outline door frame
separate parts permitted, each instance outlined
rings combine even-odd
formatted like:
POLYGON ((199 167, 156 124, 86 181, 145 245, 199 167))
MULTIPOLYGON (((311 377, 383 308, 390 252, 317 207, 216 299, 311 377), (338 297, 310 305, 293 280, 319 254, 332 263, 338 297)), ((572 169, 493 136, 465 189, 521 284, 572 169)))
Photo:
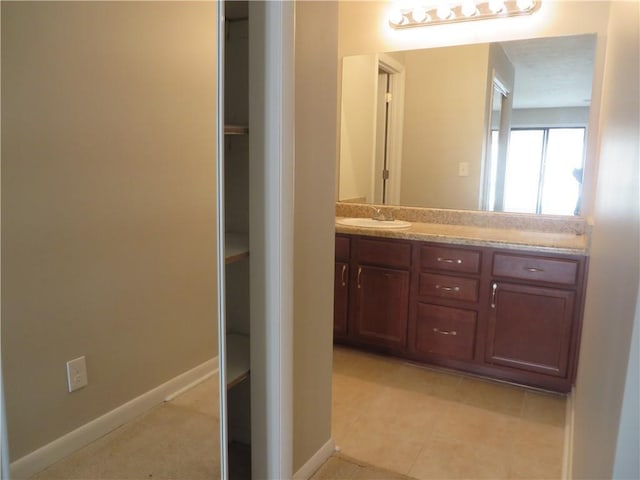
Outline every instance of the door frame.
POLYGON ((390 177, 387 183, 387 195, 386 204, 395 205, 400 205, 401 177, 402 140, 404 109, 405 71, 404 66, 387 54, 381 53, 378 56, 378 68, 390 74, 391 75, 390 90, 392 97, 388 114, 389 128, 387 135, 387 165, 390 172, 390 177))
POLYGON ((252 21, 249 35, 249 105, 250 249, 250 287, 251 307, 250 332, 252 478, 277 479, 292 478, 293 462, 293 326, 294 180, 294 118, 295 72, 294 57, 295 35, 295 2, 249 2, 249 15, 252 21))

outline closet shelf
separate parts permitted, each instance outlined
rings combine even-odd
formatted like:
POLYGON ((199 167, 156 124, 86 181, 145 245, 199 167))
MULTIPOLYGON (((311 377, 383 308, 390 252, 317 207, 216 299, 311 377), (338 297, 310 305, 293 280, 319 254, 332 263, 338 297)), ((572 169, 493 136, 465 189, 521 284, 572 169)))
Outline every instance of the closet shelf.
POLYGON ((248 126, 240 125, 229 125, 225 124, 224 129, 224 134, 227 135, 244 135, 248 134, 249 131, 248 126))
POLYGON ((227 354, 226 369, 226 373, 227 389, 231 388, 241 382, 249 376, 250 368, 250 340, 248 335, 229 333, 226 336, 226 350, 227 354))
POLYGON ((225 263, 228 264, 238 261, 249 256, 249 241, 248 234, 244 233, 231 233, 227 232, 225 235, 225 263))

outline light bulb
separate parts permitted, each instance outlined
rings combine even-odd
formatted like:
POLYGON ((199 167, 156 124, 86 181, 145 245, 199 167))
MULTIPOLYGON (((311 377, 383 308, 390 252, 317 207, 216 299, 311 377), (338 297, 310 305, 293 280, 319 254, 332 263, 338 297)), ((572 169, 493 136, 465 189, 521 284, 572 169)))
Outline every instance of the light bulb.
POLYGON ((417 7, 412 10, 412 16, 414 21, 420 23, 421 23, 428 19, 428 17, 425 9, 421 7, 417 7))
POLYGON ((445 20, 449 19, 452 15, 452 10, 447 4, 443 3, 439 5, 437 9, 436 14, 441 20, 445 20))
POLYGON ((504 1, 502 0, 490 0, 488 3, 489 9, 495 14, 499 13, 503 11, 505 7, 504 1))
POLYGON ((402 25, 404 22, 405 18, 401 11, 397 10, 392 12, 389 16, 389 22, 393 25, 402 25))
POLYGON ((519 10, 522 11, 526 11, 531 9, 534 5, 534 1, 532 0, 517 0, 516 4, 519 10))
POLYGON ((467 17, 470 17, 474 15, 478 12, 475 2, 475 1, 471 0, 467 0, 462 4, 461 9, 462 14, 467 17))

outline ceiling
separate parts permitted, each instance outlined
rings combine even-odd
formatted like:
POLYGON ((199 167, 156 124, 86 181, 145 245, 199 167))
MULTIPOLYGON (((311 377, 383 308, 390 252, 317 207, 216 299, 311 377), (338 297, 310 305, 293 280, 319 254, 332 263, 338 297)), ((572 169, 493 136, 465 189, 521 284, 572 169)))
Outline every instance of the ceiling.
POLYGON ((499 43, 514 65, 516 72, 514 95, 514 108, 582 107, 589 106, 591 101, 592 84, 596 35, 582 35, 578 36, 546 38, 499 43))

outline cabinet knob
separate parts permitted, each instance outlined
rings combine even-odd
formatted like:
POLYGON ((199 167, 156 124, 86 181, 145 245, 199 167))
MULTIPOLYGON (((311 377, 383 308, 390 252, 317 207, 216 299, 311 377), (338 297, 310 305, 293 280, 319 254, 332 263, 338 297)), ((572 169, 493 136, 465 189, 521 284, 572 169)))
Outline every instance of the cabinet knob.
POLYGON ((360 277, 361 279, 362 268, 360 267, 358 267, 357 280, 357 288, 359 289, 361 288, 360 277))
POLYGON ((345 265, 342 266, 341 279, 341 283, 343 287, 346 286, 346 274, 347 266, 345 265))

